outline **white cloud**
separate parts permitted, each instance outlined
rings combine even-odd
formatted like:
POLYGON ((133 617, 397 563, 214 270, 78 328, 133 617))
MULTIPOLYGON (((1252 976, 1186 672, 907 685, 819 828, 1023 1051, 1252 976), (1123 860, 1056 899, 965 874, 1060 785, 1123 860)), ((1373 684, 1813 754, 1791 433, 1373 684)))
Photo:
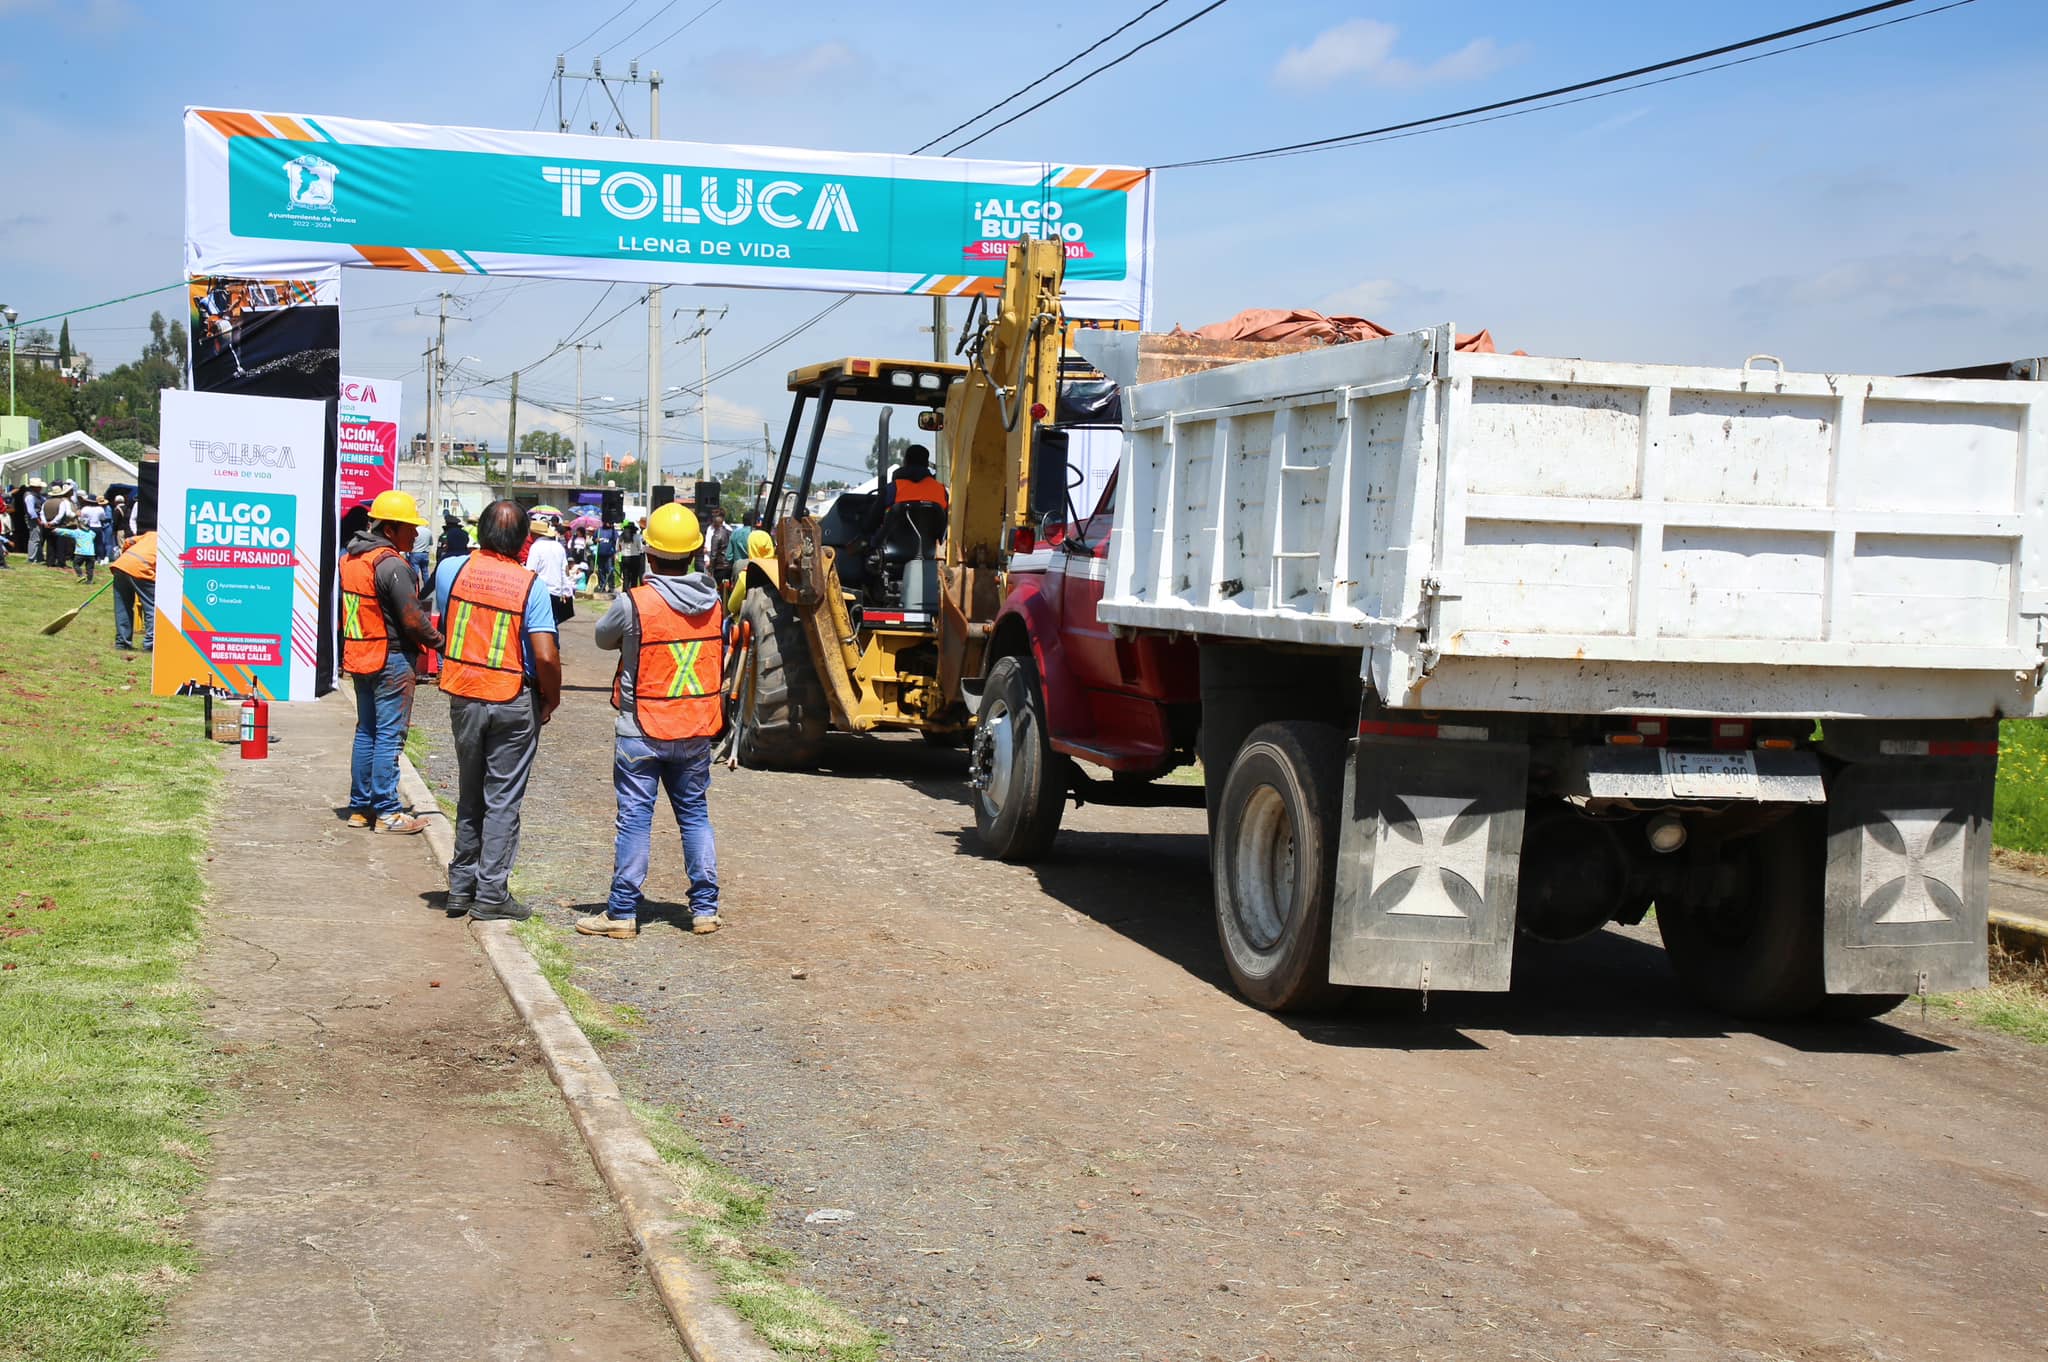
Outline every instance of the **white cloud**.
POLYGON ((1373 19, 1355 19, 1325 30, 1304 47, 1290 48, 1275 66, 1272 78, 1276 86, 1300 90, 1318 90, 1347 81, 1387 87, 1411 87, 1451 81, 1476 79, 1501 68, 1508 57, 1491 38, 1477 38, 1456 51, 1421 66, 1394 53, 1400 30, 1397 26, 1373 19))

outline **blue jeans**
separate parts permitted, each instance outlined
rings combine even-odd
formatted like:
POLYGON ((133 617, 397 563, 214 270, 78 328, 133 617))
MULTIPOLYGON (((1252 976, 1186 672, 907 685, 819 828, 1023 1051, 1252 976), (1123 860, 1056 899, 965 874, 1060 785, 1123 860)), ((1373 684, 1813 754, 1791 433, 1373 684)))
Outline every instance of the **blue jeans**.
POLYGON ((357 704, 357 722, 352 755, 350 807, 379 819, 402 811, 398 790, 398 762, 410 721, 416 682, 413 666, 400 650, 392 648, 381 674, 352 676, 357 704))
POLYGON ((709 916, 718 912, 719 894, 714 839, 708 808, 712 747, 711 739, 660 740, 618 735, 615 739, 614 781, 617 798, 615 870, 608 903, 608 916, 621 919, 636 918, 648 869, 656 787, 665 788, 680 829, 689 878, 689 905, 693 916, 709 916))
POLYGON ((139 602, 143 618, 145 638, 143 651, 153 651, 154 623, 154 581, 136 578, 124 572, 114 571, 113 576, 114 595, 116 600, 115 643, 117 648, 132 648, 134 617, 139 602))
POLYGON ((599 590, 608 592, 614 589, 616 553, 600 549, 597 556, 599 590))

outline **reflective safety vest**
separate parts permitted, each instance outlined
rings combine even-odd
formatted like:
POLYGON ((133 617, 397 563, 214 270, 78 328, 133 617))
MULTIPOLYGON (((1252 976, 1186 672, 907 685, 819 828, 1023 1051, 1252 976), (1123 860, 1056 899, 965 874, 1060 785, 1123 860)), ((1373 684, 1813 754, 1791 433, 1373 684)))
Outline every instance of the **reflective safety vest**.
POLYGON ((342 559, 339 572, 342 616, 342 670, 349 675, 376 675, 384 669, 389 653, 388 625, 375 582, 376 565, 388 557, 402 557, 395 548, 385 545, 361 554, 348 554, 342 559))
POLYGON ((672 608, 655 587, 642 585, 627 593, 638 631, 638 650, 630 657, 622 653, 612 692, 613 708, 623 708, 622 682, 630 664, 634 680, 632 714, 643 735, 658 740, 716 737, 722 730, 723 610, 717 604, 698 614, 685 614, 672 608))
POLYGON ((444 693, 493 702, 506 702, 519 694, 524 683, 523 629, 526 605, 536 575, 513 560, 483 549, 469 554, 451 584, 448 617, 444 622, 445 645, 439 687, 444 693))
POLYGON ((898 475, 892 482, 895 504, 926 502, 938 505, 944 508, 949 506, 948 494, 943 484, 933 477, 913 479, 898 475))
POLYGON ((156 574, 157 532, 153 530, 144 533, 132 540, 111 565, 111 569, 137 580, 154 582, 156 574))

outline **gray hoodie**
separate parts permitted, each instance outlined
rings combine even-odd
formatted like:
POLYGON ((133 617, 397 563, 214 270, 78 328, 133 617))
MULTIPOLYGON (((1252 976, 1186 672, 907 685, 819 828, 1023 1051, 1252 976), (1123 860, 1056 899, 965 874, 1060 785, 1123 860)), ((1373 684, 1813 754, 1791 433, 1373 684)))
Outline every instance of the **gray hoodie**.
POLYGON ((382 559, 376 566, 374 578, 389 633, 407 658, 417 666, 421 649, 440 650, 446 641, 432 625, 419 599, 421 586, 407 557, 382 535, 366 529, 355 536, 343 551, 350 555, 366 554, 379 547, 392 548, 396 556, 382 559))
MULTIPOLYGON (((720 603, 718 588, 712 577, 705 572, 693 572, 682 576, 649 576, 644 584, 657 591, 670 606, 686 614, 698 614, 720 603)), ((637 622, 627 593, 621 591, 595 626, 595 642, 600 647, 636 657, 639 643, 637 622)), ((643 736, 632 714, 634 676, 628 670, 620 678, 621 708, 615 719, 615 735, 627 737, 643 736)))

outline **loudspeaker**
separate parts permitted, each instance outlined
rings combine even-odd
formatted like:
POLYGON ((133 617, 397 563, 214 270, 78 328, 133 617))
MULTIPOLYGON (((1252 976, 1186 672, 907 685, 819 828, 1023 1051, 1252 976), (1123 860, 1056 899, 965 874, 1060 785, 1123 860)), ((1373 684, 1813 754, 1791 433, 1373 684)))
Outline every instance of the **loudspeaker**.
POLYGON ((136 511, 136 534, 157 529, 160 464, 155 461, 141 461, 137 468, 138 489, 136 511))
POLYGON ((700 481, 695 483, 695 508, 700 517, 708 515, 711 509, 719 504, 721 491, 720 484, 716 481, 700 481))
POLYGON ((673 485, 665 484, 658 484, 653 487, 650 511, 655 510, 676 500, 675 489, 673 485))
POLYGON ((602 523, 608 526, 618 524, 624 517, 624 496, 622 490, 614 488, 603 489, 600 517, 602 523))

